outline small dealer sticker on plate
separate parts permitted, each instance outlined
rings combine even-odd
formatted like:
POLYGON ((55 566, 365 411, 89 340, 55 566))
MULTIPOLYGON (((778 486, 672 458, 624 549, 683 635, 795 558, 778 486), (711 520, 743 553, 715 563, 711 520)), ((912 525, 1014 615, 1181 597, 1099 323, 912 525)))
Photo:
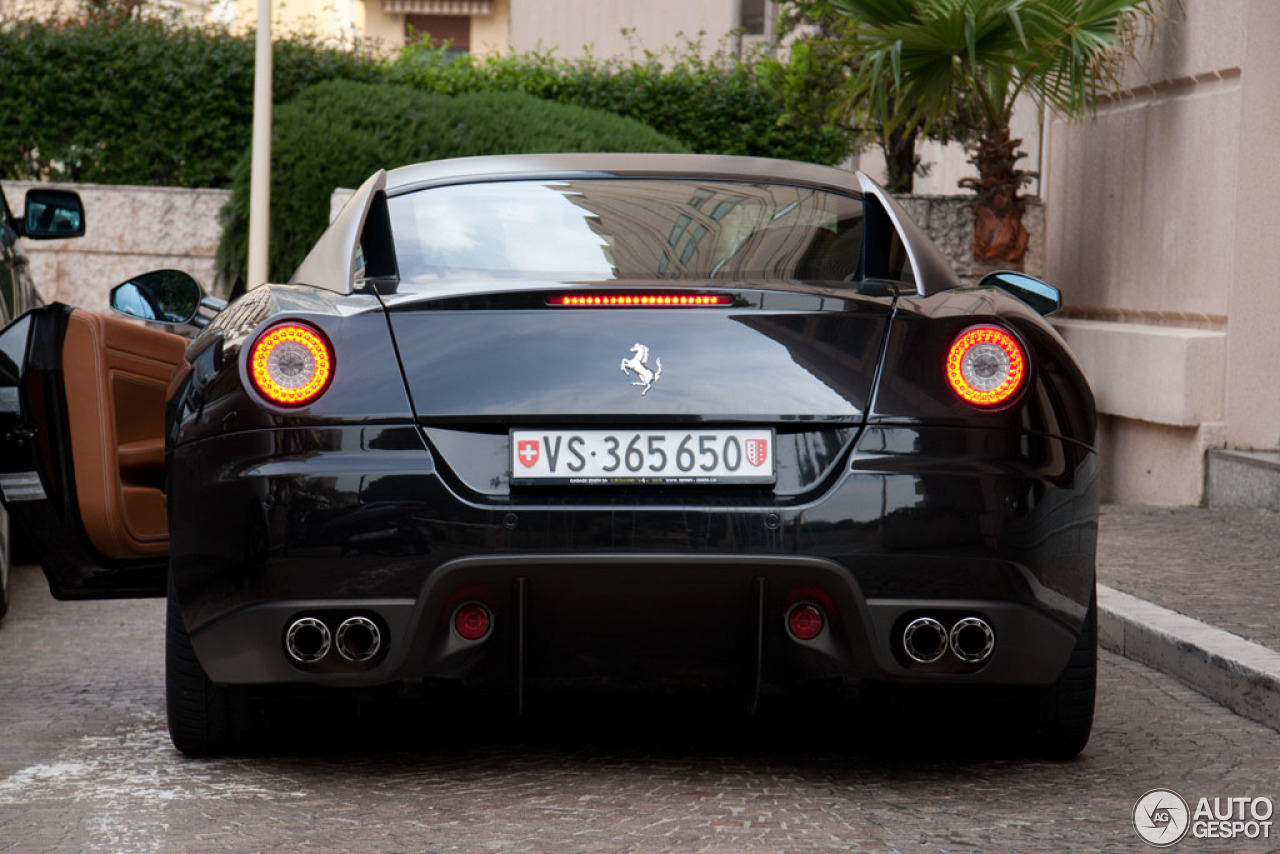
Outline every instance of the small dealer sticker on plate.
POLYGON ((701 429, 697 430, 512 430, 510 436, 512 483, 516 485, 604 485, 741 484, 772 484, 775 480, 775 443, 772 429, 701 429))

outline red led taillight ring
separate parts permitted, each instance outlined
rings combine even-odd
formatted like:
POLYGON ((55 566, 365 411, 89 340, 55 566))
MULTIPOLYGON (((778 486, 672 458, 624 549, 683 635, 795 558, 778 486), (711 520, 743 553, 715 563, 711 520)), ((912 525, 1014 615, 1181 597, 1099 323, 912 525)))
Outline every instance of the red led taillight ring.
POLYGON ((279 406, 296 407, 313 402, 327 389, 333 377, 335 365, 331 346, 319 330, 300 322, 288 322, 271 327, 258 337, 251 348, 248 360, 248 374, 255 388, 270 402, 279 406))
POLYGON ((1008 402, 1024 384, 1027 374, 1027 359, 1023 345, 1011 332, 995 326, 977 326, 965 330, 954 340, 947 354, 945 369, 947 382, 955 394, 968 403, 980 407, 993 407, 1008 402))

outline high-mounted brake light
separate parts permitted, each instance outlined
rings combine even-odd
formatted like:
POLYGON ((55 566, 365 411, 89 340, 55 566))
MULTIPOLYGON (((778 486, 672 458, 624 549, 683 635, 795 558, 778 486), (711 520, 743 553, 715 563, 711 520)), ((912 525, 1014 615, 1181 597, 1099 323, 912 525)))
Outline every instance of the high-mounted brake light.
POLYGON ((948 383, 959 397, 975 406, 988 407, 1006 402, 1019 390, 1026 376, 1026 359, 1022 346, 1012 334, 998 327, 981 326, 967 329, 953 343, 946 359, 946 372, 948 383))
POLYGON ((548 305, 568 307, 702 307, 730 305, 734 301, 730 295, 702 294, 628 294, 606 293, 604 294, 571 294, 555 296, 548 299, 548 305))
POLYGON ((299 406, 313 401, 325 391, 333 375, 334 363, 329 344, 319 331, 299 323, 287 323, 270 328, 257 339, 249 354, 249 373, 256 388, 271 402, 284 406, 299 406))

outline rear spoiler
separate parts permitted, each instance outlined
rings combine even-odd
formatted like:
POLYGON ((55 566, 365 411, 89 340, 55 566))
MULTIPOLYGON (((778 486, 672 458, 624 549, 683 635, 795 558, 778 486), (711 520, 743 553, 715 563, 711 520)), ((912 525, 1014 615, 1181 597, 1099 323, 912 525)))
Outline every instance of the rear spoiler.
POLYGON ((904 246, 908 259, 911 280, 920 296, 924 296, 959 287, 960 283, 951 263, 937 248, 926 234, 914 223, 906 212, 883 188, 865 174, 859 171, 857 177, 863 194, 878 203, 891 221, 904 246))
POLYGON ((350 294, 369 277, 376 286, 381 278, 394 279, 394 260, 380 257, 361 259, 361 237, 368 221, 382 226, 374 230, 385 240, 389 241, 390 235, 386 211, 386 171, 378 169, 350 198, 289 280, 289 285, 298 284, 321 288, 341 294, 350 294))

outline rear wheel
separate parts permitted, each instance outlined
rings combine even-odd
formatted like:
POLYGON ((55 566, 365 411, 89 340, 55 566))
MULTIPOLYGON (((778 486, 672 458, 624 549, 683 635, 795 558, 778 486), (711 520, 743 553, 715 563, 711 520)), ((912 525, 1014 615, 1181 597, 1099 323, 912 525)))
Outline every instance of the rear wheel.
POLYGON ((169 732, 174 746, 186 755, 196 757, 213 757, 254 751, 261 746, 256 704, 235 690, 212 683, 196 657, 170 581, 168 592, 166 639, 166 695, 169 732))
POLYGON ((8 612, 10 601, 10 574, 11 564, 10 531, 9 516, 4 510, 0 509, 0 618, 4 617, 8 612))
POLYGON ((1069 759, 1081 752, 1088 742, 1092 726, 1095 702, 1097 663, 1097 614, 1096 593, 1091 599, 1087 615, 1066 668, 1055 683, 1037 690, 1033 698, 1031 745, 1035 752, 1047 758, 1069 759))

